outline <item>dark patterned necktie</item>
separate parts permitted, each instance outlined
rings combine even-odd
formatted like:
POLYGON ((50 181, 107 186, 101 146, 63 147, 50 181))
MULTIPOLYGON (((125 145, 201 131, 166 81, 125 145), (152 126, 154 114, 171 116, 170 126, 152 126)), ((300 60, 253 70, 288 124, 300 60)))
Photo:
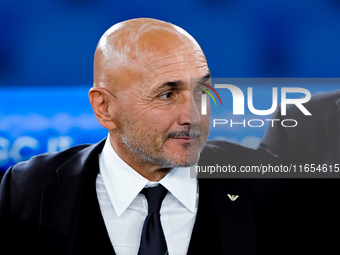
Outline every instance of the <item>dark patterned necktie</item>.
POLYGON ((157 185, 159 186, 149 188, 145 188, 140 192, 144 194, 148 202, 148 214, 144 222, 142 232, 141 241, 139 249, 138 255, 162 255, 167 254, 167 247, 165 238, 161 224, 160 217, 160 210, 162 202, 164 198, 167 193, 167 189, 161 185, 157 185))

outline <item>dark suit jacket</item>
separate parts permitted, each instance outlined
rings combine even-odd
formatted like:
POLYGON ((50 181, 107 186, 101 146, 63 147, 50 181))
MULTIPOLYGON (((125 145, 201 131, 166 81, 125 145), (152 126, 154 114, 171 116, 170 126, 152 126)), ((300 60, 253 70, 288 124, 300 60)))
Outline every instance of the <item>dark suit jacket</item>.
MULTIPOLYGON (((301 165, 313 163, 317 165, 321 164, 334 165, 340 163, 340 90, 330 92, 313 94, 311 100, 303 105, 311 112, 312 116, 306 116, 295 106, 287 107, 287 116, 281 116, 280 109, 271 117, 274 119, 295 119, 299 124, 293 128, 287 128, 277 125, 268 128, 262 140, 261 145, 277 155, 283 164, 287 165, 292 164, 301 165)), ((307 233, 299 239, 308 247, 312 243, 318 244, 314 251, 319 250, 319 253, 326 254, 333 254, 340 253, 338 242, 340 238, 340 178, 340 173, 335 176, 328 174, 323 174, 323 177, 332 177, 324 179, 297 179, 289 181, 289 189, 292 194, 290 202, 301 214, 295 216, 295 222, 302 222, 307 233)), ((314 177, 321 177, 317 173, 314 177)))
MULTIPOLYGON (((2 254, 62 254, 115 254, 111 244, 100 212, 95 189, 95 179, 99 170, 98 161, 98 155, 102 149, 104 141, 90 146, 78 146, 59 153, 41 155, 33 158, 27 162, 20 163, 9 169, 5 175, 0 188, 0 235, 2 254)), ((292 228, 289 224, 289 200, 284 180, 254 179, 199 179, 199 202, 197 215, 189 247, 188 254, 225 254, 229 255, 254 254, 293 254, 291 250, 287 253, 290 248, 292 228), (233 202, 228 198, 227 194, 239 195, 238 199, 233 202)), ((277 159, 263 149, 255 150, 224 142, 209 142, 201 154, 200 162, 210 160, 212 155, 219 155, 219 164, 259 163, 260 162, 275 163, 277 159)))

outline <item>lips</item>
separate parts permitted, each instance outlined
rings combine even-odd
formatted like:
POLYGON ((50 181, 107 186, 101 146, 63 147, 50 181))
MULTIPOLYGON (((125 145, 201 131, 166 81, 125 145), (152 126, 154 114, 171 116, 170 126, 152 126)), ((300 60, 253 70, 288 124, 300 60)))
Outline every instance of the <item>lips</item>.
POLYGON ((189 140, 192 138, 189 136, 178 136, 176 137, 172 137, 172 139, 178 139, 189 140))
POLYGON ((173 132, 169 134, 166 135, 165 140, 168 139, 179 139, 188 141, 189 140, 193 138, 198 138, 203 135, 202 134, 201 131, 196 130, 192 129, 189 131, 181 131, 173 132))

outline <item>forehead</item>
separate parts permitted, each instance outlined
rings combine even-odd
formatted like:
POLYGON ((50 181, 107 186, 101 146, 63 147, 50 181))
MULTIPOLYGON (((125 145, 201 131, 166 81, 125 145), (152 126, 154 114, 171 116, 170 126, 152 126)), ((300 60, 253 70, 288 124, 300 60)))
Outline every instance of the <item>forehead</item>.
POLYGON ((166 50, 158 52, 146 57, 146 61, 144 69, 149 71, 153 70, 157 72, 162 72, 168 69, 175 70, 177 66, 178 70, 183 68, 185 69, 196 68, 201 66, 205 66, 207 65, 205 56, 201 50, 189 47, 183 47, 181 48, 174 48, 170 50, 166 50), (184 68, 183 64, 184 65, 188 68, 184 68))
POLYGON ((179 57, 183 59, 188 59, 193 52, 199 51, 203 54, 200 54, 204 56, 198 43, 189 34, 177 27, 161 27, 155 28, 151 27, 143 32, 136 36, 135 49, 138 54, 147 59, 148 65, 152 64, 156 64, 163 61, 169 62, 173 58, 179 57))
POLYGON ((140 66, 142 68, 142 72, 147 81, 149 85, 156 85, 169 80, 180 80, 184 82, 190 82, 190 78, 200 78, 204 76, 209 72, 207 62, 204 54, 201 49, 192 45, 182 45, 181 47, 164 49, 161 51, 146 56, 140 66))
POLYGON ((181 80, 190 83, 190 78, 197 78, 202 77, 206 74, 208 69, 205 56, 197 42, 188 34, 183 30, 177 30, 172 27, 156 28, 145 29, 141 32, 131 31, 122 35, 117 38, 113 38, 110 44, 114 50, 110 50, 111 53, 107 59, 108 67, 108 74, 111 75, 113 80, 122 81, 117 84, 125 84, 121 89, 130 87, 135 89, 135 86, 149 88, 155 84, 160 84, 167 81, 176 80, 181 80), (120 57, 121 54, 126 57, 120 57))

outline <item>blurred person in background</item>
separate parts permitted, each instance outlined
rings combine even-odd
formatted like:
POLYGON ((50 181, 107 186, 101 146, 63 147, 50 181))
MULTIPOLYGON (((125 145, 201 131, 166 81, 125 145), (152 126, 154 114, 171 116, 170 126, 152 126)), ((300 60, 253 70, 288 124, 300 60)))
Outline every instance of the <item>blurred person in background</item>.
POLYGON ((296 107, 291 105, 287 109, 286 115, 282 116, 280 108, 275 112, 272 118, 281 121, 283 117, 286 119, 293 119, 297 121, 298 125, 292 129, 277 125, 273 127, 269 126, 261 142, 261 146, 269 150, 274 154, 278 156, 282 164, 287 165, 293 165, 304 168, 312 175, 311 178, 294 179, 290 180, 289 185, 290 194, 295 194, 290 197, 291 206, 298 212, 292 219, 292 224, 296 225, 300 231, 295 233, 296 239, 301 246, 301 254, 306 250, 302 247, 310 247, 311 243, 319 244, 312 250, 316 254, 332 254, 339 253, 338 241, 340 237, 338 229, 340 228, 340 183, 338 178, 340 178, 339 168, 340 164, 340 113, 339 109, 340 103, 340 90, 326 92, 321 92, 313 94, 311 100, 303 105, 311 112, 312 116, 306 116, 296 107))

